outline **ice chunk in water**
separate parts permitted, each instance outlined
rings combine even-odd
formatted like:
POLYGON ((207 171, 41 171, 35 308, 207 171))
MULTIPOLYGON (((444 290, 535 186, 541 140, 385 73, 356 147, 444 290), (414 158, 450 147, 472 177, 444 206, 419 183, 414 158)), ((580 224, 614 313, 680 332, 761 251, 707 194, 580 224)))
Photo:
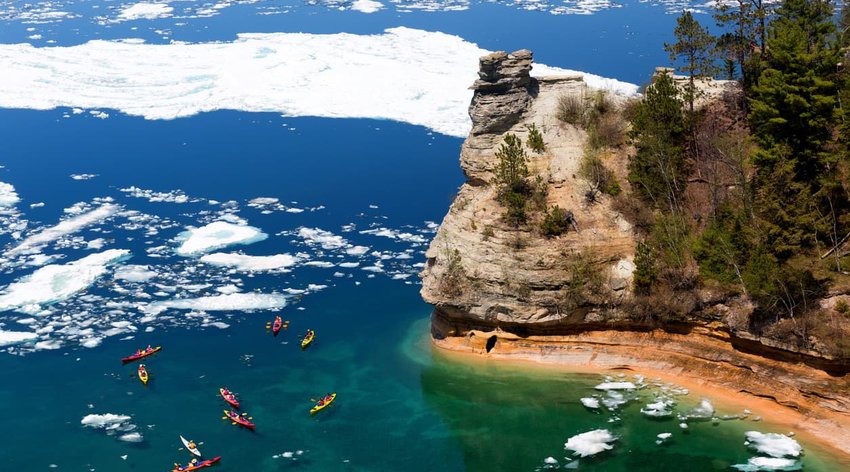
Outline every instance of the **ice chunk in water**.
POLYGON ((176 299, 151 303, 143 310, 150 315, 156 315, 168 309, 194 310, 205 311, 237 311, 260 310, 282 308, 287 304, 284 295, 274 294, 250 293, 233 293, 221 295, 186 299, 176 299))
POLYGON ((4 182, 0 182, 0 208, 5 207, 10 207, 16 205, 20 200, 20 199, 13 186, 10 184, 4 182))
POLYGON ((780 458, 788 456, 797 457, 801 454, 802 448, 797 441, 787 436, 776 433, 763 433, 755 431, 749 431, 745 433, 748 446, 762 453, 776 458, 780 458))
POLYGON ((636 385, 631 382, 605 382, 595 386, 595 389, 600 390, 632 390, 636 389, 636 385))
POLYGON ((299 258, 288 253, 268 256, 253 256, 234 253, 214 253, 201 256, 200 261, 206 263, 219 266, 232 267, 240 271, 265 271, 285 269, 299 263, 299 258))
POLYGON ((269 236, 253 226, 235 224, 223 221, 216 221, 205 226, 198 228, 191 228, 177 236, 181 244, 176 250, 177 254, 183 256, 197 256, 211 251, 238 244, 245 245, 266 239, 269 236))
POLYGON ((601 452, 613 449, 613 447, 610 443, 617 439, 609 430, 599 429, 579 434, 568 439, 565 445, 565 449, 573 451, 575 456, 585 457, 595 455, 601 452))
POLYGON ((0 311, 48 304, 67 299, 78 292, 85 290, 107 271, 107 266, 124 259, 131 254, 128 250, 111 249, 100 253, 93 254, 66 264, 45 266, 9 285, 0 296, 0 311))
POLYGON ((590 397, 580 398, 581 403, 585 406, 585 407, 593 409, 597 409, 600 407, 600 403, 598 399, 596 398, 590 397))
POLYGON ((0 347, 8 346, 22 343, 34 341, 38 337, 36 333, 26 332, 22 332, 4 331, 0 330, 0 347))
POLYGON ((781 471, 795 471, 802 470, 802 463, 794 459, 758 457, 755 457, 748 460, 747 464, 736 464, 731 467, 743 472, 781 471))

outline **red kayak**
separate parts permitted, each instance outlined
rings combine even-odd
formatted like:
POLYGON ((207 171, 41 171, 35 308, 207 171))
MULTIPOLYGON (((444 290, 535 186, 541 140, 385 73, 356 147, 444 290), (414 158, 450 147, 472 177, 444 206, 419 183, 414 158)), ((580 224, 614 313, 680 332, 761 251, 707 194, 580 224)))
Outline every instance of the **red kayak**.
POLYGON ((255 424, 249 421, 246 414, 244 418, 236 412, 232 410, 230 411, 224 410, 226 417, 225 419, 228 419, 234 423, 251 430, 255 430, 255 424))
POLYGON ((216 456, 216 457, 191 464, 191 463, 185 466, 176 466, 172 472, 182 472, 198 470, 204 468, 209 467, 221 460, 221 456, 216 456))
POLYGON ((144 358, 153 354, 161 350, 161 346, 156 346, 158 347, 152 348, 148 347, 147 349, 139 350, 134 354, 128 357, 122 358, 122 362, 126 363, 138 360, 144 358))
POLYGON ((239 408, 239 403, 234 393, 225 388, 220 388, 220 394, 228 404, 237 409, 239 408))
POLYGON ((272 330, 275 337, 276 336, 277 336, 283 324, 282 320, 280 316, 276 316, 275 320, 274 321, 272 330))

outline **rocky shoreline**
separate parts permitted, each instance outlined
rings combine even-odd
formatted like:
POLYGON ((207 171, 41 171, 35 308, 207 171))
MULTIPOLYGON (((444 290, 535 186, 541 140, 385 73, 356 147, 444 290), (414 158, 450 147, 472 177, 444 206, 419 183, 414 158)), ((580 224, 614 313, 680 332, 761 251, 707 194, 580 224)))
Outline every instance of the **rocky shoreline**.
MULTIPOLYGON (((422 274, 422 298, 434 306, 431 332, 433 343, 441 349, 485 359, 531 361, 562 369, 649 372, 776 407, 771 413, 783 423, 795 425, 850 458, 850 362, 764 338, 735 327, 734 316, 751 308, 746 300, 720 298, 705 289, 694 294, 693 307, 684 319, 636 320, 624 307, 635 298, 631 290, 636 240, 632 226, 607 195, 590 205, 585 204, 586 184, 579 172, 587 135, 586 130, 561 122, 556 118, 562 97, 594 94, 579 76, 531 78, 532 54, 527 50, 511 54, 495 53, 481 58, 479 75, 470 109, 474 127, 461 149, 460 163, 466 179, 426 254, 427 262, 422 274), (546 209, 556 205, 573 213, 579 229, 550 239, 531 229, 505 224, 493 184, 497 148, 508 132, 525 140, 532 125, 542 132, 546 152, 529 154, 529 173, 546 187, 546 209), (564 309, 563 299, 569 297, 577 259, 601 279, 582 303, 564 309)), ((624 182, 628 149, 605 156, 615 175, 624 182)), ((717 99, 730 85, 715 80, 706 99, 717 99)), ((623 103, 629 98, 611 94, 612 103, 623 103)))

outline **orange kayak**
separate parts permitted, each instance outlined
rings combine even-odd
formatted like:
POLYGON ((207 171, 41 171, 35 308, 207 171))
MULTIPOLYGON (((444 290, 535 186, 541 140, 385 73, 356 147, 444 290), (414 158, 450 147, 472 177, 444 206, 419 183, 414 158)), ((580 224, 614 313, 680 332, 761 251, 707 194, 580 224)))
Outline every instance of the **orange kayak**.
POLYGON ((249 421, 247 418, 240 415, 231 409, 231 411, 223 410, 227 418, 234 423, 251 430, 255 430, 255 424, 249 421))

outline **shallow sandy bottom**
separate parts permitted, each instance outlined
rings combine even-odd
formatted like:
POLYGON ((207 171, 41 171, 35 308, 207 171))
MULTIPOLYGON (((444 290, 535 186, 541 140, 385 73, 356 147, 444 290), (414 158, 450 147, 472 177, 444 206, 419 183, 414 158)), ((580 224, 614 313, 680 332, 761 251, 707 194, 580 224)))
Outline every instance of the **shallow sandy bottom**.
POLYGON ((642 375, 649 379, 656 379, 686 388, 695 396, 709 398, 720 409, 731 411, 750 410, 752 414, 751 418, 761 417, 765 422, 796 434, 799 439, 807 443, 808 449, 815 453, 824 453, 835 457, 850 470, 850 416, 820 408, 814 416, 778 403, 773 399, 758 396, 747 390, 731 388, 719 380, 724 378, 723 373, 718 371, 713 375, 706 375, 705 369, 691 369, 677 354, 666 357, 671 368, 659 368, 657 357, 650 355, 646 362, 640 362, 641 350, 629 347, 628 353, 617 352, 622 346, 574 346, 593 350, 589 356, 584 349, 581 355, 561 350, 564 346, 537 346, 538 352, 523 348, 506 349, 505 339, 499 338, 500 346, 488 352, 483 349, 473 347, 467 337, 450 337, 439 340, 431 338, 437 354, 459 362, 516 367, 550 372, 587 373, 607 375, 625 373, 642 375))

